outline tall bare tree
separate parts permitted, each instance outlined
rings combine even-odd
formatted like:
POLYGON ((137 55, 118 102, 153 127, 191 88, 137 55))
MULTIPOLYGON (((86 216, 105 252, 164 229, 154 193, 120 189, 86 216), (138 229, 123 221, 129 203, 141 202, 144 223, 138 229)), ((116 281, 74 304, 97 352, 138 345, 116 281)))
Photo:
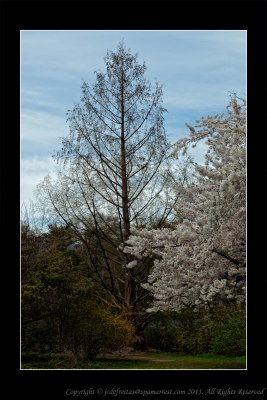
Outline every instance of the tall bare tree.
POLYGON ((146 294, 139 284, 145 281, 150 267, 149 263, 129 269, 124 267, 133 260, 122 252, 123 245, 129 238, 132 227, 148 227, 156 220, 159 227, 170 215, 173 201, 168 187, 168 152, 170 148, 164 129, 164 109, 162 105, 162 87, 156 82, 154 88, 145 77, 146 66, 137 62, 137 55, 132 55, 121 42, 115 52, 108 52, 105 59, 106 73, 96 72, 96 82, 92 87, 83 82, 81 103, 68 112, 70 131, 69 135, 62 139, 62 149, 54 156, 62 169, 54 183, 48 176, 39 186, 39 194, 44 204, 52 206, 54 211, 67 225, 71 227, 87 252, 88 264, 92 276, 102 288, 108 301, 113 300, 114 304, 126 306, 131 312, 134 322, 140 331, 147 317, 136 313, 139 304, 144 301, 146 294))

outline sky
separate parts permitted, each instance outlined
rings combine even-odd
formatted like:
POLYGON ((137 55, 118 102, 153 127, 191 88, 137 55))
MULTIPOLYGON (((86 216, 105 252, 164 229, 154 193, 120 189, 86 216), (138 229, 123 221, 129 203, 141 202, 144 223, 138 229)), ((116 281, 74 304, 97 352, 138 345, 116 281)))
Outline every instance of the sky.
MULTIPOLYGON (((153 84, 156 80, 163 85, 163 105, 168 111, 165 115, 165 127, 166 133, 172 143, 189 134, 186 123, 194 124, 195 120, 205 116, 225 112, 230 93, 235 92, 240 97, 246 97, 246 31, 87 31, 21 31, 21 193, 20 197, 21 203, 28 205, 34 198, 34 188, 49 173, 55 175, 55 163, 51 156, 62 147, 60 137, 66 136, 69 132, 65 113, 80 102, 81 86, 84 80, 91 86, 95 81, 95 71, 105 71, 104 58, 108 50, 115 51, 119 43, 123 40, 125 45, 133 54, 137 53, 139 63, 145 61, 147 68, 145 76, 153 84)), ((204 147, 199 146, 195 154, 196 159, 201 160, 204 147)))

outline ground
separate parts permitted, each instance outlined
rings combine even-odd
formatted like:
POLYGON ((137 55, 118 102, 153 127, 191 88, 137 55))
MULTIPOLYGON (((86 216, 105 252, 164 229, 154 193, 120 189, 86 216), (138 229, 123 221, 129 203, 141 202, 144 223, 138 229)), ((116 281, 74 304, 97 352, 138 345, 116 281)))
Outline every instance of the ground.
POLYGON ((140 351, 125 351, 120 353, 116 352, 112 353, 99 354, 94 362, 89 362, 85 360, 77 360, 70 354, 52 354, 28 353, 22 354, 22 369, 246 369, 246 360, 245 356, 234 357, 230 357, 219 355, 206 354, 196 355, 183 355, 175 353, 168 353, 152 351, 148 351, 144 352, 140 351))

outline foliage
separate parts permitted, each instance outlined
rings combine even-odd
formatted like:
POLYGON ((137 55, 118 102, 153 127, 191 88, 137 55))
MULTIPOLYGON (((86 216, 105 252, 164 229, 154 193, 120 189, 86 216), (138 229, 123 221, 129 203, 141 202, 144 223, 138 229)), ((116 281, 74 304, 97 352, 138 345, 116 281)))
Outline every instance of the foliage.
POLYGON ((204 308, 200 309, 195 312, 190 308, 184 308, 178 313, 166 313, 165 317, 152 323, 145 329, 145 333, 148 346, 164 351, 177 352, 180 354, 196 354, 211 353, 230 356, 237 356, 246 354, 246 345, 245 316, 242 308, 236 310, 229 306, 227 307, 216 307, 212 312, 208 311, 204 308))
POLYGON ((194 312, 189 308, 187 308, 178 313, 166 313, 165 318, 150 324, 145 330, 146 338, 148 345, 154 348, 164 351, 173 351, 178 352, 181 354, 198 354, 205 353, 210 349, 208 348, 210 337, 210 332, 207 327, 206 312, 204 309, 194 312))
POLYGON ((76 254, 70 253, 67 249, 71 239, 69 229, 61 227, 59 228, 51 226, 49 232, 39 236, 32 233, 23 236, 22 279, 22 351, 54 352, 61 351, 70 351, 77 357, 92 359, 101 351, 108 350, 116 350, 122 346, 127 344, 132 333, 132 328, 123 314, 116 313, 109 307, 105 306, 97 299, 92 281, 81 273, 79 269, 79 260, 76 254))
POLYGON ((217 324, 213 332, 209 347, 210 352, 216 354, 220 354, 228 356, 240 356, 246 354, 246 327, 244 313, 239 311, 237 311, 231 315, 229 319, 223 324, 217 324))
POLYGON ((128 322, 116 315, 112 315, 109 310, 97 306, 96 304, 88 303, 88 306, 79 309, 79 313, 77 313, 77 308, 67 321, 63 324, 62 335, 63 343, 65 343, 66 349, 70 350, 77 357, 86 359, 91 361, 95 359, 96 355, 105 351, 112 351, 117 350, 128 344, 131 332, 131 327, 128 326, 128 322))

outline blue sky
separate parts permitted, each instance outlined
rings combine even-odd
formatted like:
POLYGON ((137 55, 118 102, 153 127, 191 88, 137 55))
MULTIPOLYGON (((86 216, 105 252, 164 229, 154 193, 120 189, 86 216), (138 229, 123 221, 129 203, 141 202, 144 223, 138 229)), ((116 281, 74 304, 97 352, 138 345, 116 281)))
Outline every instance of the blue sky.
MULTIPOLYGON (((21 31, 21 202, 27 203, 33 199, 33 191, 39 181, 49 173, 53 174, 55 164, 51 157, 61 146, 59 138, 68 134, 68 126, 66 122, 66 112, 80 101, 82 80, 92 85, 95 81, 94 71, 104 71, 104 60, 107 50, 116 50, 118 43, 124 39, 125 46, 138 55, 139 62, 145 61, 147 67, 146 76, 152 83, 156 78, 163 86, 163 95, 164 107, 169 111, 165 115, 165 124, 166 132, 172 143, 189 134, 185 123, 193 124, 195 120, 209 114, 224 112, 229 98, 229 92, 235 92, 241 97, 246 96, 246 31, 21 31)), ((195 156, 200 158, 201 146, 195 156)))

